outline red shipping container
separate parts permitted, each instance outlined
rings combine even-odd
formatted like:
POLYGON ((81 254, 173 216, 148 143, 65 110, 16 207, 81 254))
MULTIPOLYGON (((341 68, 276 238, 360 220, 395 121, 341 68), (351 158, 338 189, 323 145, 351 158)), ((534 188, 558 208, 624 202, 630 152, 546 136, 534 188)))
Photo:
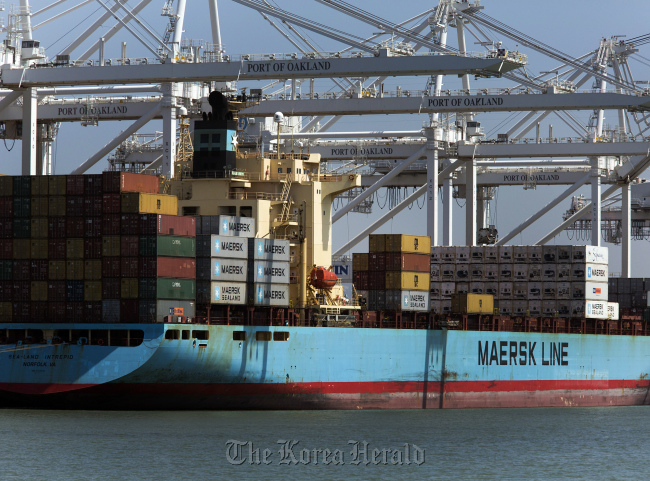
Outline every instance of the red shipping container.
POLYGON ((0 259, 13 259, 13 239, 0 239, 0 259))
POLYGON ((9 301, 13 301, 13 281, 0 281, 0 301, 5 302, 9 301))
POLYGON ((139 262, 139 257, 121 257, 121 277, 137 277, 140 275, 139 262))
POLYGON ((0 217, 13 217, 13 197, 9 196, 0 196, 0 217))
POLYGON ((103 188, 103 174, 92 174, 90 175, 84 175, 84 195, 101 195, 103 188))
POLYGON ((118 278, 120 277, 120 272, 121 266, 120 257, 103 257, 102 260, 102 277, 105 278, 115 277, 118 278))
POLYGON ((47 302, 36 302, 32 301, 29 305, 30 313, 30 322, 44 322, 47 318, 47 302))
POLYGON ((157 257, 139 257, 140 267, 140 272, 139 277, 156 277, 157 273, 157 257))
POLYGON ((81 217, 66 217, 66 237, 71 238, 78 238, 83 237, 85 226, 84 227, 85 218, 81 217))
POLYGON ((124 235, 138 235, 142 234, 141 229, 140 214, 121 214, 120 219, 120 233, 124 235))
POLYGON ((190 216, 157 215, 145 214, 140 216, 141 225, 139 233, 145 235, 164 235, 187 236, 196 237, 196 216, 190 216))
POLYGON ((100 259, 102 256, 102 242, 101 238, 85 238, 84 241, 84 259, 100 259))
POLYGON ((61 281, 48 281, 48 300, 53 301, 60 301, 66 298, 66 281, 59 280, 61 281))
POLYGON ((121 205, 121 195, 112 193, 105 193, 102 197, 102 214, 116 214, 120 213, 121 205))
POLYGON ((368 290, 368 271, 353 271, 353 282, 357 290, 368 290))
POLYGON ((385 279, 386 275, 385 271, 368 271, 368 290, 385 290, 385 279))
POLYGON ((159 194, 159 177, 154 175, 140 174, 121 172, 103 172, 103 191, 107 193, 136 192, 159 194))
MULTIPOLYGON (((95 322, 102 317, 102 305, 101 301, 96 301, 92 302, 83 302, 83 322, 95 322)), ((93 342, 97 341, 96 338, 93 342)), ((104 343, 106 340, 104 338, 104 343)))
POLYGON ((121 280, 118 278, 103 278, 102 281, 102 299, 119 299, 121 295, 121 280))
POLYGON ((13 322, 30 322, 31 313, 30 312, 30 302, 13 302, 13 322))
POLYGON ((83 302, 66 302, 66 315, 65 317, 68 322, 83 322, 83 302))
POLYGON ((13 281, 13 301, 31 301, 31 285, 30 281, 13 281))
POLYGON ((81 196, 66 196, 66 217, 82 217, 84 208, 84 198, 81 196))
POLYGON ((196 259, 168 257, 157 257, 157 277, 169 278, 173 278, 196 279, 196 259))
POLYGON ((120 237, 120 256, 139 256, 139 235, 124 235, 120 237))
POLYGON ((383 252, 379 253, 368 253, 368 271, 384 271, 387 269, 386 264, 386 253, 383 252))
POLYGON ((62 238, 63 239, 50 239, 48 242, 48 257, 50 260, 61 259, 66 259, 66 239, 62 238))
POLYGON ((47 317, 49 322, 64 322, 66 319, 66 302, 47 302, 47 317))
POLYGON ((0 220, 0 238, 11 239, 13 238, 13 218, 1 217, 0 220))
POLYGON ((430 266, 431 262, 429 254, 399 253, 387 253, 387 261, 386 270, 404 271, 423 272, 430 272, 430 266))
POLYGON ((79 196, 84 194, 84 188, 85 180, 83 175, 66 175, 66 194, 68 195, 79 196))
POLYGON ((101 237, 101 217, 87 217, 84 221, 84 226, 83 237, 90 238, 97 237, 101 237))
MULTIPOLYGON (((103 197, 100 195, 90 195, 85 197, 84 198, 84 216, 101 216, 102 214, 103 197)), ((101 190, 100 192, 94 194, 100 194, 101 190)))
POLYGON ((136 298, 135 300, 121 300, 120 305, 120 312, 121 322, 137 322, 139 317, 139 302, 136 298))
POLYGON ((43 281, 48 280, 49 265, 48 260, 33 259, 30 263, 30 277, 32 281, 43 281))
POLYGON ((27 281, 31 280, 31 275, 30 260, 14 260, 13 263, 12 276, 14 281, 27 281))
POLYGON ((101 219, 101 235, 119 235, 121 232, 121 216, 118 214, 104 214, 101 219))
POLYGON ((51 238, 66 238, 66 217, 49 217, 48 220, 48 236, 51 238))

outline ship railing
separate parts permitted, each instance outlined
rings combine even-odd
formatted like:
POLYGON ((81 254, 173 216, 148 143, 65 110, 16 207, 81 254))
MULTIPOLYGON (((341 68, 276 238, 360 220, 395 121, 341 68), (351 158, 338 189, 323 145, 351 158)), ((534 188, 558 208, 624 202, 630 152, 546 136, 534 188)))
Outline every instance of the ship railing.
POLYGON ((298 222, 298 214, 283 214, 276 216, 274 220, 276 222, 283 223, 294 222, 298 222))
POLYGON ((340 175, 330 175, 324 174, 317 177, 320 182, 338 182, 342 180, 344 176, 340 175))
POLYGON ((229 192, 227 199, 237 199, 244 200, 253 199, 258 200, 281 201, 282 199, 282 193, 253 192, 229 192))
MULTIPOLYGON (((301 153, 281 152, 280 155, 280 159, 288 160, 309 160, 312 154, 305 153, 301 153)), ((265 155, 270 159, 278 159, 278 155, 276 151, 275 153, 269 153, 265 155)))

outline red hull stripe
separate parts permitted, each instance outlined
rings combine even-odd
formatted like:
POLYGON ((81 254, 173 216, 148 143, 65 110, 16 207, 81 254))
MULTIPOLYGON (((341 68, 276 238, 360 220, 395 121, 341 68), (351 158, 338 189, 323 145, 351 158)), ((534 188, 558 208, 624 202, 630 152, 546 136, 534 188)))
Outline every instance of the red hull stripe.
MULTIPOLYGON (((347 382, 325 383, 246 383, 230 384, 154 383, 150 384, 110 383, 101 385, 83 384, 0 383, 0 390, 24 394, 49 394, 67 392, 89 388, 107 393, 213 395, 244 395, 248 396, 278 394, 353 394, 438 393, 442 390, 439 382, 409 382, 390 381, 386 382, 347 382)), ((444 385, 444 393, 465 393, 535 391, 552 391, 628 389, 650 389, 650 380, 548 380, 526 381, 447 381, 444 385)))

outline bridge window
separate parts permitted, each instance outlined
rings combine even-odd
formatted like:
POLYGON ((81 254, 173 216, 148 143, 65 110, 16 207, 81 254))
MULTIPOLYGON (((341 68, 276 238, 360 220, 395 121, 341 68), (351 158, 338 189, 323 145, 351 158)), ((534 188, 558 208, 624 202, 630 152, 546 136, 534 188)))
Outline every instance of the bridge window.
POLYGON ((287 341, 289 338, 289 332, 283 332, 285 331, 279 332, 277 331, 273 333, 273 340, 276 341, 287 341))
POLYGON ((178 340, 179 338, 179 331, 175 329, 168 329, 165 333, 165 339, 168 340, 178 340))
POLYGON ((233 331, 233 341, 246 341, 246 331, 233 331))
POLYGON ((209 336, 209 332, 206 330, 196 330, 192 331, 192 337, 198 340, 208 340, 209 336))
POLYGON ((259 341, 271 341, 272 333, 269 331, 257 331, 256 334, 256 340, 259 341))

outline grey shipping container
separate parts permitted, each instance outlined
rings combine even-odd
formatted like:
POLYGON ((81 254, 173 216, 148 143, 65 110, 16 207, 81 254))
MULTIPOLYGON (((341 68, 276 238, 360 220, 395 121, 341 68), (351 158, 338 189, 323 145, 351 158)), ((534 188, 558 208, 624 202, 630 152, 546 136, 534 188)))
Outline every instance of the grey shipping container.
POLYGON ((290 271, 289 262, 258 261, 260 260, 249 263, 249 282, 262 283, 266 283, 289 284, 289 275, 290 271))
POLYGON ((210 300, 212 304, 220 304, 243 305, 247 303, 247 283, 213 281, 211 284, 210 300))
POLYGON ((139 301, 139 312, 140 322, 165 322, 167 316, 172 315, 175 320, 179 315, 188 318, 193 318, 196 313, 196 306, 194 301, 184 300, 160 300, 156 301, 139 301), (181 315, 179 309, 183 309, 181 315), (176 311, 176 315, 172 314, 176 311))
POLYGON ((288 240, 276 239, 256 238, 256 239, 249 241, 250 258, 256 260, 279 261, 290 262, 290 248, 288 240))
POLYGON ((219 216, 219 234, 223 236, 251 238, 255 237, 255 219, 250 217, 243 217, 225 216, 219 216))
POLYGON ((246 260, 214 257, 210 259, 211 263, 210 279, 214 281, 246 282, 248 273, 248 268, 249 262, 246 260))
POLYGON ((260 306, 285 307, 289 307, 289 285, 282 285, 266 283, 255 283, 249 295, 251 305, 260 306))
POLYGON ((211 235, 211 257, 226 257, 244 259, 248 259, 248 244, 249 240, 246 238, 236 238, 223 236, 211 235))

